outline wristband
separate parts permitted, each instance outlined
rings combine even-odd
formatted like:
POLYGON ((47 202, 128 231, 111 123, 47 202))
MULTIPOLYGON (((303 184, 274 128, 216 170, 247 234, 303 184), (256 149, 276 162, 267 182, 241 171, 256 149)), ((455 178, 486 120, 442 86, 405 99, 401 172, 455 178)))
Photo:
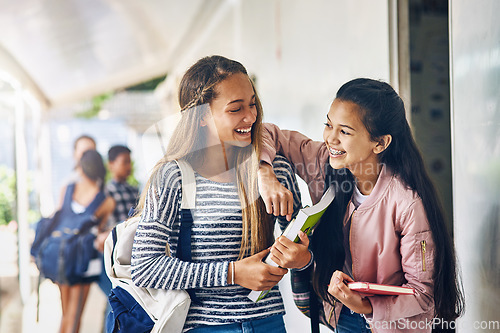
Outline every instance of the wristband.
POLYGON ((235 268, 235 263, 233 262, 231 262, 232 269, 231 276, 231 284, 234 285, 235 283, 234 284, 235 268))

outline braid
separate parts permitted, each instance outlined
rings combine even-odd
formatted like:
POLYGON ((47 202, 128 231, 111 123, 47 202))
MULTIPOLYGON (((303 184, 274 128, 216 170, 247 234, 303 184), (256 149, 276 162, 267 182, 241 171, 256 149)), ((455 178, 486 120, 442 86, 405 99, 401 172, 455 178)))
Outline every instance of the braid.
POLYGON ((187 110, 206 103, 210 103, 208 101, 214 98, 215 96, 215 92, 213 88, 215 87, 216 83, 212 83, 214 84, 208 84, 202 87, 199 87, 194 95, 194 98, 189 101, 183 108, 182 106, 181 112, 183 112, 187 110))

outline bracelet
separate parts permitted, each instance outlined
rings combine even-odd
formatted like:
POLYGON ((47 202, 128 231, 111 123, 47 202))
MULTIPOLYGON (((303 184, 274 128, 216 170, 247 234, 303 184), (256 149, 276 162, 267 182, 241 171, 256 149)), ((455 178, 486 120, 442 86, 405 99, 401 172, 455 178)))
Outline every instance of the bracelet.
POLYGON ((232 268, 231 277, 231 284, 235 285, 233 284, 235 284, 234 280, 235 272, 235 265, 234 261, 232 262, 231 263, 232 268))

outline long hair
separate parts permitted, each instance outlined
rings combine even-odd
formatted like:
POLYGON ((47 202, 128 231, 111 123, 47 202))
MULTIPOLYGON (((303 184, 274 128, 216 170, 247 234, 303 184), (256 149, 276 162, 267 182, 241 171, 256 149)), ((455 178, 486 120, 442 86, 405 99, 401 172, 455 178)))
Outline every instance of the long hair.
MULTIPOLYGON (((234 74, 241 73, 248 76, 246 69, 241 63, 221 56, 209 56, 199 60, 187 70, 180 82, 179 91, 179 104, 181 108, 181 118, 172 135, 165 155, 156 165, 147 183, 139 201, 137 212, 141 213, 147 192, 153 178, 161 167, 167 162, 178 159, 184 159, 191 164, 203 162, 203 158, 210 158, 204 154, 204 148, 206 148, 207 128, 200 126, 201 119, 210 111, 209 105, 217 96, 217 85, 234 74)), ((253 83, 250 79, 255 96, 257 115, 256 120, 252 127, 252 144, 246 147, 233 147, 235 152, 233 161, 228 161, 235 167, 238 192, 242 210, 243 230, 239 258, 254 254, 268 247, 272 241, 272 228, 269 217, 266 213, 264 203, 258 194, 257 181, 257 174, 262 142, 261 138, 263 113, 261 104, 253 83)))
POLYGON ((416 192, 422 201, 433 237, 436 248, 433 278, 434 282, 434 298, 436 315, 446 320, 453 320, 462 315, 464 310, 464 299, 462 287, 458 277, 456 258, 453 244, 445 223, 445 218, 440 200, 433 184, 428 174, 421 154, 413 138, 410 127, 406 118, 404 104, 400 97, 389 84, 371 79, 359 78, 345 84, 338 90, 336 98, 342 101, 354 102, 358 107, 360 118, 374 141, 384 135, 388 134, 392 135, 392 141, 385 151, 379 154, 379 162, 390 168, 395 174, 399 176, 406 186, 416 192))
POLYGON ((96 182, 102 191, 104 187, 104 182, 106 174, 106 169, 104 165, 103 160, 100 154, 95 150, 88 150, 83 153, 81 158, 79 162, 79 165, 83 173, 90 179, 96 182))
POLYGON ((344 265, 345 255, 343 228, 343 219, 355 185, 354 178, 350 171, 346 168, 335 170, 327 163, 325 166, 325 192, 331 185, 335 192, 335 199, 329 206, 323 215, 311 238, 310 245, 316 263, 314 273, 311 278, 311 282, 315 292, 323 300, 333 305, 335 299, 328 291, 328 287, 332 274, 337 270, 342 270, 344 265))

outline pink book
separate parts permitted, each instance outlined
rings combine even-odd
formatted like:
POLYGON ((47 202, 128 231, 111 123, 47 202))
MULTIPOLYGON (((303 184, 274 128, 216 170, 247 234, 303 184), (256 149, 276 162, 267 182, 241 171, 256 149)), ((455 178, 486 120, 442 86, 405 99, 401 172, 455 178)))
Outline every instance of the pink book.
POLYGON ((414 295, 415 292, 413 288, 407 287, 388 285, 372 283, 364 282, 352 282, 348 283, 348 287, 352 290, 360 292, 369 295, 414 295))

